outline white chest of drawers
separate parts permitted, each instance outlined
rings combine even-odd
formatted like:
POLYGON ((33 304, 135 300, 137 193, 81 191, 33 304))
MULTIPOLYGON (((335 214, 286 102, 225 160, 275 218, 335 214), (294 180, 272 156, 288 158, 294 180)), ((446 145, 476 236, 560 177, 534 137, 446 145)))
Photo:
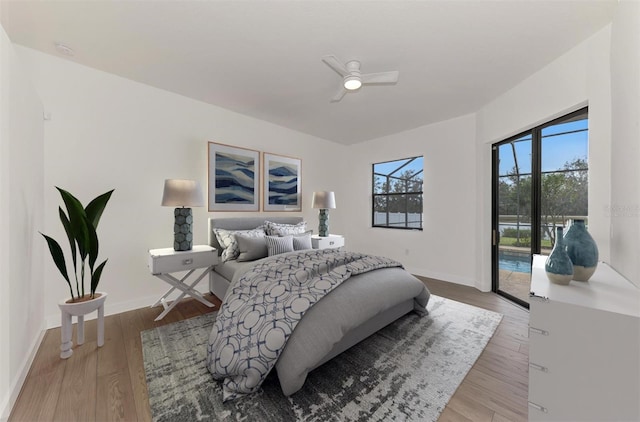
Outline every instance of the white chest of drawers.
POLYGON ((545 256, 534 256, 531 285, 529 343, 529 421, 640 421, 640 290, 604 263, 600 263, 596 272, 588 282, 573 281, 567 286, 556 285, 549 282, 544 271, 545 256))

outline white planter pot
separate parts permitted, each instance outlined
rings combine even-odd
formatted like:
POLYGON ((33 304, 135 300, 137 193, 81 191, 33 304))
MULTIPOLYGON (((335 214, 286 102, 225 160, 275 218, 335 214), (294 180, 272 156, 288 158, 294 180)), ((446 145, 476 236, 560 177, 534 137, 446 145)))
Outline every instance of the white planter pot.
POLYGON ((69 298, 61 300, 58 305, 61 311, 61 350, 60 357, 64 359, 68 358, 73 354, 72 329, 73 331, 72 321, 72 317, 76 315, 77 321, 77 344, 80 345, 84 343, 84 316, 94 311, 98 310, 97 345, 101 348, 104 344, 104 304, 108 295, 103 292, 96 292, 96 297, 90 300, 74 303, 68 303, 69 298))

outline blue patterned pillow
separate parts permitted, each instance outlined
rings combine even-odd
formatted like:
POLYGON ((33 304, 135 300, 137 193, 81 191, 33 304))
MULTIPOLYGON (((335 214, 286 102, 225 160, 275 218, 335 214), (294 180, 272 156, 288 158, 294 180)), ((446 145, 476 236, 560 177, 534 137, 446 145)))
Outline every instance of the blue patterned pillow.
POLYGON ((244 230, 234 231, 216 228, 214 228, 213 231, 219 243, 223 247, 223 251, 220 257, 222 262, 224 262, 237 259, 240 253, 237 241, 235 235, 237 234, 241 234, 247 237, 262 237, 266 234, 262 228, 250 230, 244 230))
POLYGON ((281 236, 303 234, 306 230, 306 220, 299 223, 294 225, 290 224, 276 223, 269 221, 265 221, 264 225, 266 234, 270 236, 281 236))
POLYGON ((293 242, 293 236, 265 236, 268 252, 268 256, 271 256, 294 251, 293 242))

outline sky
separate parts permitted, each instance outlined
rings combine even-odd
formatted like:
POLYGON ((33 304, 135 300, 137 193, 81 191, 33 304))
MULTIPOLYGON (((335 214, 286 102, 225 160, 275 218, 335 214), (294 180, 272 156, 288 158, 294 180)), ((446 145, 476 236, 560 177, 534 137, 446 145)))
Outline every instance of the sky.
MULTIPOLYGON (((410 159, 404 159, 382 163, 375 163, 375 172, 383 174, 387 174, 395 170, 410 159)), ((412 170, 416 173, 424 169, 423 161, 423 157, 418 157, 410 164, 404 167, 398 172, 394 173, 394 176, 398 176, 406 170, 412 170)))
MULTIPOLYGON (((588 119, 550 126, 543 129, 542 134, 542 172, 561 169, 567 161, 572 161, 578 158, 588 158, 588 119), (583 129, 582 132, 550 136, 556 134, 583 129)), ((521 174, 531 172, 531 138, 528 134, 519 142, 515 142, 515 147, 521 174)), ((499 170, 501 175, 507 174, 515 166, 511 144, 503 144, 499 148, 500 165, 499 170)))
MULTIPOLYGON (((544 128, 542 132, 542 171, 546 172, 564 168, 565 163, 580 158, 588 159, 588 119, 576 121, 549 126, 544 128), (565 133, 579 130, 582 132, 572 133, 565 133)), ((520 173, 531 173, 531 136, 527 135, 514 142, 520 173)), ((500 164, 500 176, 509 173, 514 166, 514 160, 511 143, 501 145, 499 150, 500 164)), ((404 159, 382 163, 375 163, 375 171, 385 175, 409 160, 404 159)), ((423 169, 423 158, 419 157, 394 175, 398 175, 405 170, 419 171, 423 169)))

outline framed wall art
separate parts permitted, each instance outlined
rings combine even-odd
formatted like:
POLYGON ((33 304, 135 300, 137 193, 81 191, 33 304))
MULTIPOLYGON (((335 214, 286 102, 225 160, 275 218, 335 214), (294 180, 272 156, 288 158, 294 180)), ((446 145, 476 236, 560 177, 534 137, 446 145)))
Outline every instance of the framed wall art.
POLYGON ((235 147, 218 143, 208 142, 208 211, 259 211, 260 203, 260 152, 248 149, 235 147))
POLYGON ((263 206, 263 211, 302 211, 301 183, 301 161, 300 159, 267 153, 263 153, 263 181, 264 185, 263 206))

